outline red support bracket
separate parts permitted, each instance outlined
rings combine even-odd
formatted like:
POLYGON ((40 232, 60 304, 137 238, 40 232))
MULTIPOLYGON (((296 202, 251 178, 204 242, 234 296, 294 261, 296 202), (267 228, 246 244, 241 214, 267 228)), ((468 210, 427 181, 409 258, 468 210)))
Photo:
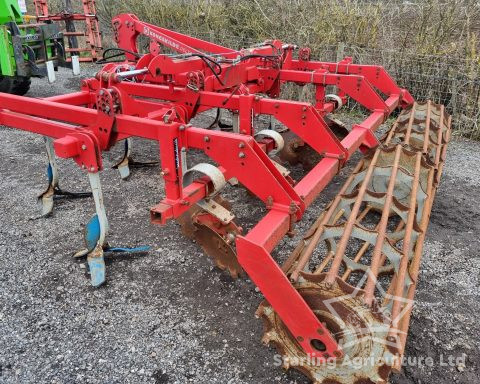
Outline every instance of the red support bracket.
POLYGON ((282 270, 265 249, 242 236, 237 236, 236 245, 239 262, 246 272, 278 314, 303 349, 310 357, 323 361, 330 358, 340 358, 343 354, 340 347, 327 329, 318 319, 288 279, 282 270), (314 347, 319 340, 326 350, 320 351, 314 347))
POLYGON ((84 131, 80 132, 73 132, 61 138, 54 140, 53 145, 54 145, 55 153, 62 158, 72 158, 81 168, 86 170, 91 173, 94 173, 102 170, 102 162, 100 146, 97 137, 91 131, 84 131))

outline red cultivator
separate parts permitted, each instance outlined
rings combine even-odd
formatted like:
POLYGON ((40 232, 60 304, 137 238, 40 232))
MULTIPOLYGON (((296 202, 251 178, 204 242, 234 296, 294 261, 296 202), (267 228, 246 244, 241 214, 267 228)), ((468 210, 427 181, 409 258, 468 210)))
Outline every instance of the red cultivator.
MULTIPOLYGON (((296 367, 318 383, 384 383, 392 368, 399 368, 404 346, 426 228, 449 137, 450 119, 440 105, 416 103, 406 89, 400 89, 381 66, 353 64, 349 57, 337 63, 311 61, 309 50, 275 40, 237 51, 141 22, 134 15, 120 15, 113 20, 115 39, 128 61, 106 64, 95 78, 83 81, 81 92, 44 99, 32 99, 0 94, 0 124, 45 135, 58 157, 74 159, 89 175, 97 213, 87 227, 87 257, 94 286, 105 281, 104 252, 115 250, 106 246, 108 223, 104 207, 99 176, 102 166, 102 154, 119 141, 135 137, 159 141, 161 170, 165 185, 165 198, 151 210, 152 222, 160 225, 177 218, 186 234, 195 239, 220 267, 236 276, 245 270, 266 298, 257 313, 266 323, 265 342, 273 341, 283 354, 285 367, 296 367), (291 234, 308 207, 358 148, 367 154, 326 211, 319 218, 282 267, 269 254, 286 234, 291 234), (229 181, 239 183, 265 203, 266 213, 261 221, 245 235, 237 224, 229 202, 219 195, 229 181), (234 115, 232 130, 195 127, 188 123, 194 116, 211 109, 228 110, 234 115), (367 119, 347 129, 329 116, 350 98, 369 111, 367 119), (314 104, 282 99, 282 84, 312 85, 316 91, 314 104), (373 133, 398 106, 403 109, 389 134, 380 142, 373 133), (253 120, 260 115, 274 118, 284 126, 281 132, 275 129, 257 130, 253 120), (286 162, 306 164, 304 176, 296 182, 290 177, 286 162), (210 159, 209 163, 188 164, 188 150, 200 150, 210 159), (137 39, 142 34, 150 40, 149 54, 138 54, 137 39), (346 363, 353 358, 366 359, 361 367, 346 363), (337 90, 327 95, 328 88, 337 90)), ((53 149, 49 144, 50 170, 55 170, 53 149)), ((50 178, 51 191, 58 189, 57 176, 50 178)), ((54 192, 42 197, 51 206, 54 192)), ((120 166, 128 167, 128 155, 120 166)))

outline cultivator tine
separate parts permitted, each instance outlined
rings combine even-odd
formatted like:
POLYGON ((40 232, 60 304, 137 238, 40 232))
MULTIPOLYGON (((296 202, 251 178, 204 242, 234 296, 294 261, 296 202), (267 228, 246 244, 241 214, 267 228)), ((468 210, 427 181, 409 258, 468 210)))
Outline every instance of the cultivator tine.
POLYGON ((99 175, 98 173, 89 173, 89 179, 95 203, 96 213, 87 224, 85 228, 85 232, 84 236, 86 248, 76 253, 73 257, 87 257, 92 286, 97 287, 101 285, 105 282, 106 278, 104 255, 110 253, 133 253, 146 252, 151 248, 146 246, 130 248, 122 247, 110 247, 106 241, 106 237, 109 226, 103 199, 103 195, 99 175))
POLYGON ((118 170, 122 179, 127 179, 130 175, 130 168, 135 168, 152 167, 160 164, 156 161, 146 162, 138 162, 132 159, 131 155, 133 143, 131 138, 127 138, 124 142, 124 154, 121 160, 111 168, 118 169, 118 170))
POLYGON ((122 159, 116 164, 111 168, 113 168, 118 170, 122 179, 126 179, 129 177, 130 173, 129 161, 131 153, 131 140, 132 139, 128 138, 124 141, 124 153, 122 159))
MULTIPOLYGON (((371 383, 383 383, 392 369, 399 370, 403 353, 422 249, 432 204, 441 172, 450 135, 451 119, 441 106, 428 102, 414 105, 400 114, 381 146, 366 156, 350 176, 328 208, 317 220, 283 265, 283 269, 299 292, 339 341, 346 355, 351 359, 359 356, 374 357, 374 361, 386 361, 385 365, 365 365, 359 370, 337 364, 334 369, 303 365, 302 370, 316 383, 350 383, 361 379, 371 383)), ((266 323, 264 341, 272 341, 284 356, 291 359, 302 358, 303 351, 298 349, 281 321, 266 301, 259 308, 258 313, 266 323)))
POLYGON ((105 281, 105 270, 104 253, 103 249, 105 244, 106 236, 108 229, 108 221, 104 204, 99 172, 88 174, 94 200, 95 204, 96 213, 87 224, 85 228, 85 237, 86 249, 77 252, 74 256, 79 257, 87 256, 87 260, 91 278, 91 284, 95 287, 102 285, 105 281))
POLYGON ((51 138, 45 137, 46 149, 48 160, 47 173, 48 183, 48 187, 42 194, 38 196, 38 201, 41 206, 41 217, 49 216, 52 213, 54 205, 54 200, 58 198, 76 199, 81 198, 87 198, 92 196, 91 193, 63 191, 59 186, 58 168, 57 165, 53 146, 53 142, 51 138))
POLYGON ((222 110, 219 108, 217 108, 216 116, 214 121, 210 124, 208 128, 211 129, 218 128, 222 131, 232 131, 233 129, 233 125, 222 122, 222 110))
POLYGON ((53 210, 55 189, 58 188, 58 170, 54 153, 52 140, 49 138, 45 138, 46 148, 48 159, 47 174, 48 182, 48 186, 46 190, 42 194, 38 196, 38 201, 41 205, 41 215, 46 216, 50 214, 53 210))

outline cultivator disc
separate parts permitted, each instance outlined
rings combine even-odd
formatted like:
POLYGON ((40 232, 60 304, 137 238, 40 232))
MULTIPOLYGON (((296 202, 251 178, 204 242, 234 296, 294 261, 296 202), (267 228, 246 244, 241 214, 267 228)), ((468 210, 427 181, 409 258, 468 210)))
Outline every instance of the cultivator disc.
POLYGON ((282 133, 285 144, 282 150, 279 154, 280 159, 285 162, 287 162, 291 165, 301 164, 304 170, 310 170, 321 160, 321 155, 313 149, 301 139, 291 131, 287 131, 282 133))
POLYGON ((442 106, 428 102, 423 104, 417 104, 401 113, 379 148, 367 155, 357 167, 328 208, 317 220, 292 253, 282 268, 302 297, 343 348, 344 356, 331 365, 307 361, 304 353, 267 302, 261 304, 257 313, 265 320, 265 342, 273 341, 284 358, 284 368, 292 367, 304 372, 316 383, 384 383, 392 369, 399 368, 409 324, 409 318, 418 274, 424 239, 435 192, 442 170, 447 144, 449 140, 451 120, 442 106), (359 366, 353 363, 360 358, 364 359, 359 366))
MULTIPOLYGON (((223 270, 227 270, 233 278, 237 278, 243 271, 238 261, 234 245, 234 241, 237 234, 241 233, 241 229, 232 221, 226 224, 222 222, 204 210, 199 205, 195 205, 180 217, 178 221, 181 226, 183 234, 189 238, 195 240, 202 248, 205 253, 212 258, 216 266, 223 270)), ((217 195, 213 200, 230 212, 231 206, 228 201, 217 195)))
MULTIPOLYGON (((284 143, 283 149, 279 152, 279 158, 284 162, 286 162, 291 165, 301 164, 304 170, 310 170, 321 160, 323 156, 317 152, 310 146, 306 143, 298 136, 290 130, 287 130, 281 133, 284 143)), ((325 116, 324 119, 329 128, 335 135, 338 139, 343 139, 349 132, 345 125, 340 121, 330 116, 325 116)))

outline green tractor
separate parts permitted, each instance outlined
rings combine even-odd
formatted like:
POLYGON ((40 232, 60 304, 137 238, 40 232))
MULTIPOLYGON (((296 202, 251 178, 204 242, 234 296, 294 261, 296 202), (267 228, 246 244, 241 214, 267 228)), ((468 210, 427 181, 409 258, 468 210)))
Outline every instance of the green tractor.
POLYGON ((57 24, 53 23, 25 23, 20 7, 17 0, 0 0, 0 92, 22 95, 28 92, 32 77, 43 77, 47 76, 50 82, 55 80, 54 72, 59 66, 72 67, 71 63, 66 63, 63 36, 57 24))

